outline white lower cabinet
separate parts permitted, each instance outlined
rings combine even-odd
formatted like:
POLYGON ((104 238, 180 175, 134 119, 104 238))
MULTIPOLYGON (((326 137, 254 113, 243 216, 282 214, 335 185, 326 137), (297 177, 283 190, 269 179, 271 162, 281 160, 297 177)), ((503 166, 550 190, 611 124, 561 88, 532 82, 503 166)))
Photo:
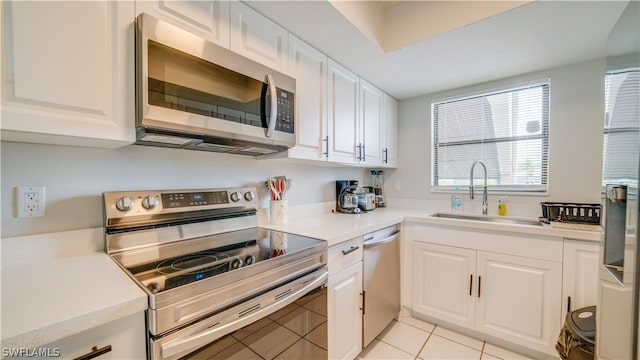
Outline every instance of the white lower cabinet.
POLYGON ((143 311, 82 332, 78 334, 56 341, 40 347, 48 350, 52 356, 54 351, 58 353, 60 358, 65 359, 73 359, 85 356, 84 358, 93 358, 102 360, 113 359, 144 359, 147 357, 146 350, 146 339, 145 316, 143 311))
POLYGON ((423 314, 427 314, 457 325, 473 328, 475 323, 475 295, 472 290, 472 285, 476 267, 476 250, 418 242, 414 242, 414 261, 413 310, 423 314))
POLYGON ((477 266, 478 284, 477 288, 476 329, 487 334, 525 346, 536 350, 555 354, 555 346, 560 327, 560 311, 558 299, 561 295, 562 263, 479 251, 477 255, 477 266))
POLYGON ((362 237, 329 247, 329 258, 328 265, 329 269, 328 292, 328 359, 354 359, 362 350, 362 281, 363 277, 362 256, 362 237))
MULTIPOLYGON (((560 303, 562 287, 562 262, 522 256, 526 250, 516 250, 514 254, 500 253, 512 247, 516 249, 527 244, 528 239, 515 235, 511 244, 500 247, 501 240, 509 241, 509 235, 453 230, 439 228, 432 231, 441 244, 413 241, 413 285, 412 306, 414 314, 422 315, 510 342, 543 353, 556 354, 554 348, 561 325, 561 312, 560 303), (474 242, 473 236, 478 236, 479 248, 469 248, 474 242), (449 243, 461 246, 450 246, 442 243, 449 243)), ((557 248, 558 254, 562 253, 561 240, 557 240, 557 244, 543 240, 549 248, 557 248)), ((536 242, 532 238, 530 246, 535 246, 536 242)))
POLYGON ((584 241, 565 239, 564 244, 563 273, 563 281, 562 312, 564 317, 567 312, 584 307, 597 304, 598 283, 599 253, 600 243, 584 241))

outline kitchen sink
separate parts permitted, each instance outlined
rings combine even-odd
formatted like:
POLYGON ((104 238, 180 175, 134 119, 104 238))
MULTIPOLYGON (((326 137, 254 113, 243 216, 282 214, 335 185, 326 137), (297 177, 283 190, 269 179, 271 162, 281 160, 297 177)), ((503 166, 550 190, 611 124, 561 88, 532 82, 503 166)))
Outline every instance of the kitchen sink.
POLYGON ((542 226, 541 222, 537 220, 520 218, 494 216, 478 215, 471 214, 449 213, 438 212, 431 215, 431 217, 452 219, 465 220, 484 222, 493 223, 499 223, 519 225, 542 226))

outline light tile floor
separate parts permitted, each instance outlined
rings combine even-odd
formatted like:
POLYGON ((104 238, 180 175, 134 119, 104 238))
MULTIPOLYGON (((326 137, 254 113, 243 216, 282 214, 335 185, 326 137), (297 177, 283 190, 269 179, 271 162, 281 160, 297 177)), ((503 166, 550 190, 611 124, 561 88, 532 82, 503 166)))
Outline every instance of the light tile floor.
POLYGON ((412 318, 403 313, 398 321, 394 321, 364 349, 357 359, 361 360, 402 359, 456 359, 460 360, 473 359, 478 360, 509 359, 531 359, 527 357, 479 340, 459 334, 445 328, 412 318))

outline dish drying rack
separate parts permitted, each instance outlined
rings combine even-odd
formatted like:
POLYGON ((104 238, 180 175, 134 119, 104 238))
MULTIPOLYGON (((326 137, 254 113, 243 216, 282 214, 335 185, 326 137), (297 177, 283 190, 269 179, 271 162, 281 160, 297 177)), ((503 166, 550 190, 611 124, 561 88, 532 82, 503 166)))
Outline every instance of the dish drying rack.
POLYGON ((538 218, 542 222, 548 224, 552 227, 569 229, 582 230, 601 231, 601 224, 602 206, 599 204, 573 203, 545 202, 541 202, 542 216, 538 218))

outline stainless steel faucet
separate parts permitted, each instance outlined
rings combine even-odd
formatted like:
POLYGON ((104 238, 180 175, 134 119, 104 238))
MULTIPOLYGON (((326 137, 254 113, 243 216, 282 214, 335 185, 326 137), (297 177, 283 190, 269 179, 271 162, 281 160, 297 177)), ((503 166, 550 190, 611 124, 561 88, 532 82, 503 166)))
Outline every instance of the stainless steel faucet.
POLYGON ((473 164, 470 171, 470 199, 474 199, 474 180, 473 182, 474 174, 474 169, 476 164, 480 164, 484 170, 484 185, 483 189, 482 210, 482 215, 487 215, 488 205, 487 181, 488 176, 487 172, 487 168, 484 162, 480 160, 476 160, 473 164))

